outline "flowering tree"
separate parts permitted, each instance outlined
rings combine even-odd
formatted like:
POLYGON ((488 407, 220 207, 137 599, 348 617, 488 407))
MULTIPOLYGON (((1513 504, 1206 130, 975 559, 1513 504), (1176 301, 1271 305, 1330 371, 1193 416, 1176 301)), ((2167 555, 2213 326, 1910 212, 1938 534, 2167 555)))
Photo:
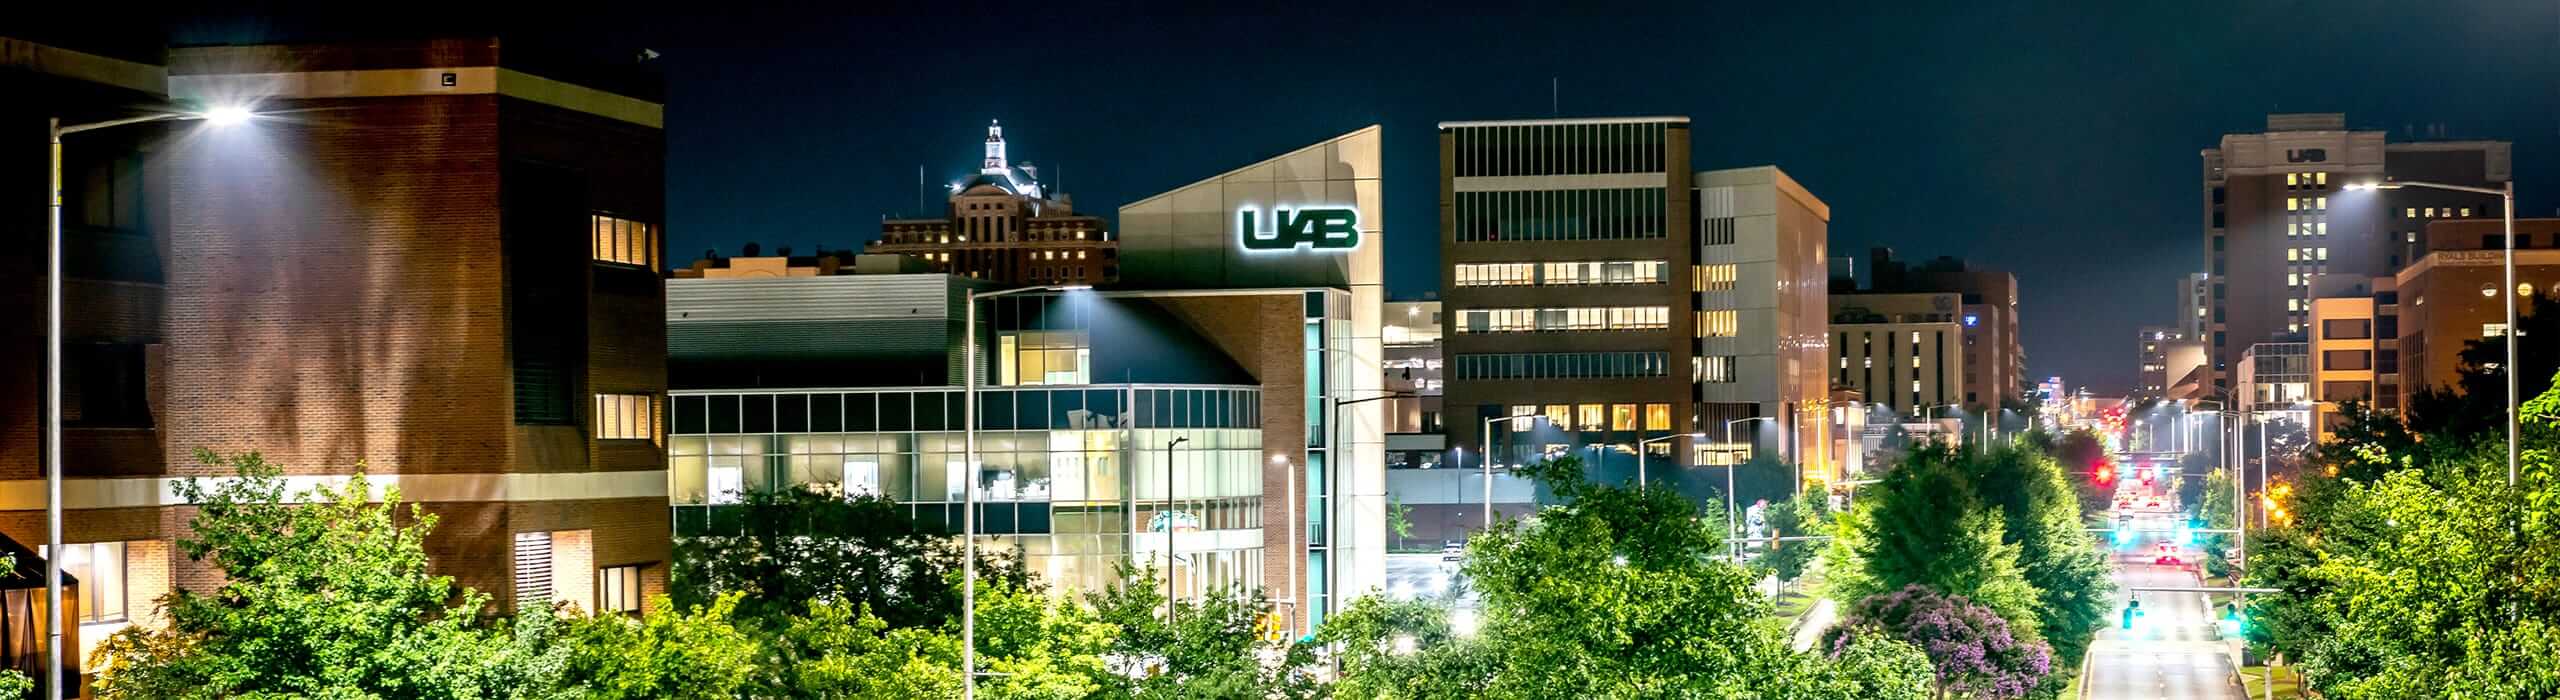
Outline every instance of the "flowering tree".
POLYGON ((2035 691, 2052 670, 2051 649, 2041 642, 2023 641, 2013 634, 2006 619, 1992 609, 1962 596, 1947 596, 1924 586, 1909 585, 1899 591, 1871 596, 1858 602, 1847 619, 1827 635, 1826 646, 1835 656, 1855 646, 1866 637, 1879 636, 1905 641, 1919 647, 1929 657, 1939 694, 1991 699, 2025 698, 2035 691))

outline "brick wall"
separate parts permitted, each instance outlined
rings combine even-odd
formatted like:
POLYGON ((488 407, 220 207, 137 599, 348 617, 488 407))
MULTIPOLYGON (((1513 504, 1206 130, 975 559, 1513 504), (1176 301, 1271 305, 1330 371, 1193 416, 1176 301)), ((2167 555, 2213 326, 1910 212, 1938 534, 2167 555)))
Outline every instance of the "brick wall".
MULTIPOLYGON (((1303 528, 1307 504, 1302 496, 1297 520, 1291 521, 1288 500, 1291 470, 1296 470, 1299 493, 1313 493, 1303 476, 1307 462, 1305 404, 1304 299, 1295 293, 1264 296, 1169 297, 1155 301, 1222 350, 1260 383, 1263 439, 1262 512, 1264 543, 1262 586, 1277 599, 1289 588, 1289 544, 1292 528, 1303 528), (1287 459, 1287 467, 1270 463, 1273 454, 1287 459)), ((1304 588, 1310 573, 1301 563, 1297 573, 1300 587, 1304 588)))

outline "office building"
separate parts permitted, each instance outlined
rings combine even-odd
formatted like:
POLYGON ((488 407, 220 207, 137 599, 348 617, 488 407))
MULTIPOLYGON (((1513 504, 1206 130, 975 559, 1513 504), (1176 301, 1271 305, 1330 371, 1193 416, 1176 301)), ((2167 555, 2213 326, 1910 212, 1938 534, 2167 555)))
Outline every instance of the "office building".
MULTIPOLYGON (((120 626, 161 622, 154 601, 178 588, 205 593, 222 583, 215 567, 178 551, 191 511, 168 495, 178 479, 229 476, 225 467, 200 463, 194 452, 259 453, 299 480, 364 473, 440 518, 425 544, 429 570, 489 595, 506 614, 564 602, 595 612, 636 612, 665 587, 669 547, 662 423, 665 381, 659 229, 665 201, 661 108, 655 82, 626 68, 586 71, 534 61, 494 39, 452 39, 355 45, 232 46, 103 53, 12 43, 0 60, 37 59, 0 72, 0 80, 67 87, 62 99, 11 102, 24 192, 41 183, 44 116, 78 124, 257 94, 259 110, 328 118, 258 118, 232 126, 182 120, 73 134, 63 143, 65 200, 64 561, 86 588, 73 663, 120 626)), ((5 351, 8 439, 0 469, 21 486, 0 524, 18 542, 43 542, 39 432, 40 334, 29 332, 5 351)), ((10 308, 21 327, 42 328, 42 256, 14 256, 10 308)), ((41 226, 8 229, 21 250, 43 250, 41 226)), ((42 221, 31 197, 12 219, 42 221)))
POLYGON ((2205 342, 2208 338, 2211 303, 2210 294, 2211 282, 2207 273, 2190 273, 2180 277, 2178 285, 2178 309, 2172 326, 2167 329, 2190 341, 2205 342))
POLYGON ((883 220, 881 239, 866 246, 866 253, 913 255, 928 262, 934 270, 1009 285, 1105 284, 1118 279, 1117 246, 1100 217, 1077 215, 1067 194, 1050 192, 1037 178, 1036 165, 1009 161, 1000 125, 990 122, 979 172, 951 186, 943 217, 883 220))
POLYGON ((2139 330, 2137 340, 2140 375, 2134 398, 2170 398, 2171 389, 2198 366, 2206 364, 2204 343, 2167 327, 2145 326, 2139 330))
MULTIPOLYGON (((2500 296, 2504 280, 2503 223, 2494 218, 2486 220, 2439 221, 2424 227, 2427 254, 2398 271, 2393 280, 2396 288, 2395 322, 2385 324, 2381 337, 2396 338, 2396 352, 2383 358, 2398 369, 2397 400, 2403 407, 2414 393, 2430 389, 2459 389, 2463 350, 2472 342, 2491 341, 2503 346, 2506 301, 2500 296)), ((2516 284, 2519 317, 2531 313, 2560 286, 2560 218, 2517 219, 2516 284)))
POLYGON ((2347 191, 2345 185, 2389 179, 2435 182, 2497 188, 2510 178, 2510 144, 2503 141, 2443 141, 2440 129, 2412 130, 2395 139, 2388 131, 2350 129, 2343 114, 2269 114, 2265 132, 2224 134, 2217 147, 2202 150, 2202 219, 2212 308, 2206 330, 2220 390, 2235 384, 2229 369, 2250 346, 2273 341, 2303 342, 2318 281, 2330 276, 2358 279, 2389 276, 2426 253, 2418 235, 2429 221, 2498 217, 2500 200, 2493 196, 2415 188, 2375 191, 2347 191))
POLYGON ((2348 402, 2357 402, 2372 408, 2392 409, 2377 405, 2377 386, 2391 386, 2381 381, 2381 368, 2377 361, 2377 303, 2369 285, 2362 286, 2314 299, 2307 352, 2315 395, 2313 424, 2318 440, 2325 443, 2338 426, 2338 407, 2348 402))
POLYGON ((1795 464, 1814 479, 1829 478, 1836 466, 1830 454, 1823 289, 1828 207, 1774 166, 1692 173, 1689 164, 1689 122, 1683 116, 1646 118, 1451 122, 1440 124, 1444 343, 1447 349, 1446 430, 1452 445, 1508 465, 1564 450, 1580 451, 1606 481, 1633 477, 1640 457, 1650 464, 1692 466, 1744 463, 1745 494, 1782 494, 1796 479, 1778 465, 1795 464), (1724 439, 1730 421, 1743 421, 1731 442, 1724 439))
POLYGON ((1891 249, 1878 247, 1869 250, 1869 283, 1860 293, 1953 293, 1959 296, 1954 318, 1962 325, 1962 396, 1959 403, 1969 411, 1999 410, 2021 400, 2033 390, 2025 373, 2025 355, 2019 334, 2018 295, 2015 279, 2010 273, 1976 268, 1957 258, 1943 256, 1914 265, 1896 260, 1891 249))
MULTIPOLYGON (((1961 350, 1965 329, 1960 320, 1961 293, 1834 293, 1829 297, 1832 385, 1857 391, 1871 411, 1882 411, 1912 419, 1929 417, 1937 407, 1961 407, 1966 355, 1961 350)), ((1952 411, 1934 411, 1937 416, 1954 415, 1952 411)))
POLYGON ((1385 399, 1388 433, 1437 433, 1443 431, 1442 398, 1444 389, 1441 302, 1427 300, 1387 302, 1383 310, 1383 344, 1385 356, 1383 385, 1390 398, 1385 399))
MULTIPOLYGON (((680 530, 716 532, 719 509, 744 490, 810 485, 888 496, 923 521, 958 531, 966 489, 973 483, 982 499, 978 522, 989 545, 1022 548, 1032 569, 1059 594, 1096 589, 1123 563, 1166 562, 1181 596, 1227 586, 1264 589, 1303 632, 1319 623, 1339 592, 1352 595, 1384 586, 1386 421, 1383 384, 1379 128, 1371 126, 1121 207, 1124 257, 1118 284, 1102 289, 1025 289, 957 275, 834 267, 834 274, 705 275, 670 281, 667 318, 673 358, 672 494, 680 530), (978 466, 964 459, 964 386, 973 369, 978 377, 978 466), (969 295, 1002 291, 1006 296, 978 299, 978 367, 965 355, 969 295), (1255 225, 1256 213, 1304 225, 1255 225)), ((739 258, 726 267, 798 267, 739 258)))

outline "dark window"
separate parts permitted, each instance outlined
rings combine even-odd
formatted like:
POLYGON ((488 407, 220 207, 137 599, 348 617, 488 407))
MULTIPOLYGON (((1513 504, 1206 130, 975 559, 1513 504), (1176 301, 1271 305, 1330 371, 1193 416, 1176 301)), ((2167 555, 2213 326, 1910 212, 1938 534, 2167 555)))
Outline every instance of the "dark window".
POLYGON ((2363 381, 2323 381, 2321 400, 2329 402, 2358 401, 2369 401, 2372 394, 2372 383, 2363 381))
POLYGON ((2212 203, 2216 205, 2226 204, 2227 194, 2226 188, 2220 187, 2213 187, 2211 190, 2212 203))
POLYGON ((2382 338, 2389 339, 2395 339, 2399 337, 2397 330, 2397 315, 2392 315, 2377 316, 2377 335, 2382 338))
POLYGON ((2481 249, 2488 250, 2492 250, 2503 249, 2502 236, 2495 234, 2483 235, 2481 238, 2481 249))
POLYGON ((2323 370, 2368 370, 2372 368, 2371 352, 2363 350, 2331 350, 2322 352, 2323 370))
POLYGON ((2395 350, 2377 350, 2375 359, 2376 371, 2383 374, 2394 374, 2398 372, 2397 358, 2399 353, 2395 350))
POLYGON ((152 422, 146 392, 144 345, 129 343, 91 343, 66 345, 65 406, 71 409, 64 416, 66 424, 83 427, 152 427, 152 422))
POLYGON ((530 424, 565 424, 575 422, 585 369, 587 280, 591 239, 585 180, 570 170, 529 164, 513 164, 504 176, 502 234, 509 296, 507 313, 512 357, 515 421, 530 424))
POLYGON ((2369 319, 2331 319, 2323 321, 2322 336, 2327 339, 2369 339, 2373 337, 2371 323, 2369 319))
POLYGON ((2221 252, 2225 250, 2225 243, 2226 239, 2222 236, 2214 236, 2211 240, 2211 250, 2215 252, 2221 252))
POLYGON ((2222 228, 2226 226, 2226 216, 2224 212, 2220 211, 2216 211, 2212 213, 2212 227, 2217 228, 2222 228))

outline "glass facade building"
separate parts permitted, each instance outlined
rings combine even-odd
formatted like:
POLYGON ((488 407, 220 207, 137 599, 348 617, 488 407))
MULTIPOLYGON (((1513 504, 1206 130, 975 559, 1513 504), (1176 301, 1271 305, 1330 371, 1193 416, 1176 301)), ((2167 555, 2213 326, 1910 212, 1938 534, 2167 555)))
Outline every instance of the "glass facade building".
POLYGON ((746 492, 809 486, 856 495, 879 495, 901 504, 923 523, 961 531, 964 487, 974 477, 979 490, 978 524, 988 546, 1017 547, 1043 582, 1062 590, 1094 590, 1112 580, 1114 566, 1134 556, 1163 568, 1167 530, 1173 531, 1175 584, 1190 596, 1217 586, 1261 586, 1263 549, 1261 390, 1254 386, 1137 384, 983 388, 979 392, 978 465, 972 470, 966 456, 961 391, 949 387, 778 391, 703 390, 674 392, 669 443, 670 491, 679 535, 718 535, 736 526, 726 508, 746 492))

